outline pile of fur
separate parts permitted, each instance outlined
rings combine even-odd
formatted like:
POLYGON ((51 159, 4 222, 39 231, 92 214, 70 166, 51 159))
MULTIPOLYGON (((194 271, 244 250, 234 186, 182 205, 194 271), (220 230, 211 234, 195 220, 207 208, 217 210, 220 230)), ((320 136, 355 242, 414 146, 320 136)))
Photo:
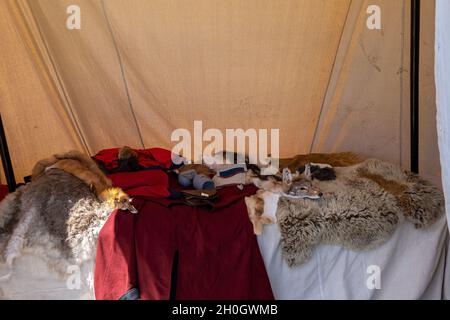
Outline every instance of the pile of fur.
POLYGON ((7 196, 0 204, 0 264, 6 264, 11 267, 15 259, 21 255, 24 250, 32 248, 33 252, 37 253, 56 270, 65 273, 67 264, 81 264, 87 261, 93 261, 95 257, 97 238, 100 230, 113 210, 108 204, 99 202, 96 196, 84 182, 70 174, 58 169, 47 171, 38 179, 7 196))
POLYGON ((394 231, 399 222, 405 219, 413 223, 418 228, 424 228, 434 223, 444 212, 444 197, 440 190, 415 174, 401 170, 398 166, 377 160, 369 159, 359 164, 344 168, 336 168, 337 179, 333 181, 326 181, 316 182, 318 187, 324 192, 324 197, 317 201, 281 198, 278 204, 277 217, 282 237, 282 247, 284 256, 290 266, 297 266, 308 260, 315 246, 321 244, 339 245, 351 250, 368 250, 378 246, 387 241, 394 231))

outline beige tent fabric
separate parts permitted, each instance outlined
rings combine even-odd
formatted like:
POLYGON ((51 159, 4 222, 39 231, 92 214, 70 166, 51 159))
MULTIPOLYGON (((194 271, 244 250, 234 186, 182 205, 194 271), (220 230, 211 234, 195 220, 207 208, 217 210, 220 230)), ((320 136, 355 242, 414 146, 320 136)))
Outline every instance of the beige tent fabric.
MULTIPOLYGON (((436 0, 436 15, 435 60, 437 103, 437 124, 440 155, 440 159, 442 164, 442 173, 443 189, 446 200, 446 206, 447 220, 450 229, 450 167, 448 164, 450 161, 450 93, 449 89, 450 83, 450 60, 448 59, 450 55, 450 21, 448 18, 450 11, 450 2, 446 0, 436 0)), ((447 279, 443 286, 450 289, 450 277, 446 277, 447 279)), ((450 299, 450 292, 443 298, 450 299)), ((447 260, 450 266, 450 255, 447 260)))
POLYGON ((419 169, 422 174, 436 183, 441 186, 441 171, 438 142, 436 126, 436 115, 437 111, 436 100, 435 65, 435 1, 422 1, 422 13, 421 36, 422 34, 421 49, 420 94, 420 124, 419 165, 419 169))
POLYGON ((203 0, 194 2, 184 1, 116 1, 112 6, 110 1, 106 7, 123 56, 131 93, 142 129, 146 145, 162 144, 168 145, 171 132, 179 127, 192 129, 193 120, 203 120, 204 128, 257 128, 280 128, 281 144, 281 154, 285 156, 307 151, 326 88, 326 80, 329 76, 348 8, 349 1, 226 1, 203 0), (129 17, 134 17, 136 23, 130 23, 129 17))
MULTIPOLYGON (((281 156, 317 151, 324 152, 350 150, 409 166, 409 0, 375 1, 382 9, 382 30, 367 30, 367 6, 375 2, 360 0, 233 0, 229 1, 209 0, 184 1, 180 0, 76 0, 81 10, 81 30, 68 30, 65 26, 67 17, 66 8, 75 2, 68 0, 21 0, 22 6, 28 7, 31 17, 25 20, 33 37, 41 36, 45 45, 37 47, 48 54, 36 59, 45 65, 62 102, 55 104, 44 115, 49 118, 58 110, 64 110, 64 118, 73 124, 59 123, 57 144, 52 149, 84 148, 92 154, 101 148, 128 145, 136 147, 171 147, 170 134, 176 128, 192 129, 194 120, 202 120, 204 129, 211 128, 280 128, 281 156), (74 136, 74 142, 64 140, 64 136, 74 136)), ((434 1, 425 1, 424 8, 423 44, 421 126, 421 168, 426 175, 438 180, 439 170, 434 118, 435 110, 432 64, 433 20, 434 1)), ((24 162, 23 167, 16 167, 19 177, 28 170, 24 165, 37 159, 49 150, 36 144, 28 149, 11 141, 15 163, 24 162)), ((34 96, 42 93, 29 90, 30 82, 11 82, 8 94, 18 99, 20 88, 24 88, 34 96)), ((18 127, 23 139, 28 135, 25 123, 31 125, 36 122, 32 117, 18 127)), ((40 78, 41 69, 21 71, 22 76, 40 78)), ((8 102, 3 106, 8 110, 13 109, 13 104, 8 102)), ((10 19, 14 12, 8 10, 4 13, 10 19)), ((50 99, 42 103, 44 111, 50 99)), ((14 127, 9 116, 8 128, 14 127)), ((18 38, 12 45, 22 45, 18 38)), ((53 137, 44 139, 48 144, 53 137)))
POLYGON ((99 1, 77 1, 77 5, 81 8, 82 30, 70 30, 66 28, 67 8, 75 3, 69 0, 54 1, 50 0, 28 1, 41 30, 41 34, 45 37, 56 68, 69 95, 70 103, 88 146, 91 154, 102 148, 125 144, 135 146, 140 146, 135 124, 132 118, 122 80, 119 63, 115 54, 114 47, 99 1))
MULTIPOLYGON (((325 103, 316 138, 313 143, 312 151, 331 151, 350 150, 400 164, 405 168, 409 168, 409 62, 409 41, 410 34, 409 1, 386 1, 377 1, 382 13, 382 30, 369 30, 366 26, 366 9, 373 1, 358 1, 352 3, 361 7, 360 14, 355 23, 343 37, 340 50, 346 52, 345 58, 335 66, 334 71, 339 75, 332 79, 329 89, 329 103, 325 103)), ((420 172, 438 184, 440 180, 439 156, 437 145, 435 116, 436 114, 433 65, 434 21, 434 1, 423 1, 422 12, 422 38, 420 122, 420 172)))
POLYGON ((256 1, 104 1, 80 1, 83 29, 74 31, 61 27, 62 20, 66 17, 65 9, 72 1, 47 1, 33 1, 33 8, 51 47, 58 66, 90 145, 94 149, 123 144, 139 146, 120 72, 112 35, 117 44, 131 98, 145 146, 171 147, 170 134, 177 127, 192 129, 194 120, 202 120, 205 128, 280 128, 282 138, 281 153, 287 155, 307 151, 324 93, 348 7, 349 1, 256 1), (118 131, 110 132, 113 122, 122 122, 118 131), (108 21, 111 27, 112 36, 108 31, 108 21))
POLYGON ((382 30, 369 30, 366 26, 366 8, 373 2, 367 1, 362 2, 360 13, 354 27, 350 31, 347 53, 341 66, 336 66, 340 76, 336 79, 335 89, 328 94, 333 94, 329 104, 324 105, 321 121, 319 124, 317 137, 313 144, 312 151, 333 151, 345 149, 361 152, 367 155, 396 162, 400 162, 401 141, 403 137, 400 122, 402 118, 402 91, 407 84, 404 80, 402 70, 408 64, 403 62, 403 27, 404 1, 377 1, 380 5, 382 16, 382 30))
POLYGON ((32 166, 36 160, 63 149, 83 149, 77 134, 75 133, 62 104, 59 95, 56 91, 52 80, 48 75, 25 25, 22 14, 19 10, 15 1, 0 1, 0 38, 1 48, 0 71, 0 108, 10 149, 11 157, 17 180, 21 181, 24 175, 29 174, 32 166))

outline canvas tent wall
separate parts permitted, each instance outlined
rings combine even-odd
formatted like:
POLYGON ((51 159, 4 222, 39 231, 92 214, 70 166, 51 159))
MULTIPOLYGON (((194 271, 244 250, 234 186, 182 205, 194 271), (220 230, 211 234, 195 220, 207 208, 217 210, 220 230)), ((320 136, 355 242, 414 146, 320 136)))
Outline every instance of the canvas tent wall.
MULTIPOLYGON (((450 12, 450 2, 445 0, 438 0, 436 4, 436 41, 435 45, 436 51, 436 62, 435 66, 436 76, 437 102, 437 124, 439 141, 440 157, 442 168, 442 181, 444 192, 446 196, 446 201, 447 221, 450 220, 450 131, 450 32, 450 21, 447 16, 450 12)), ((450 287, 450 279, 445 286, 450 287)))
MULTIPOLYGON (((200 1, 162 0, 149 1, 141 0, 6 0, 0 2, 0 34, 2 46, 0 69, 0 105, 17 180, 27 175, 36 160, 62 150, 79 149, 93 154, 101 148, 124 145, 170 147, 170 133, 177 128, 192 128, 193 120, 202 120, 206 128, 280 128, 281 156, 289 156, 299 153, 349 150, 390 161, 409 169, 409 0, 337 0, 296 0, 278 1, 266 0, 200 1), (369 30, 366 25, 368 5, 380 5, 382 16, 382 30, 369 30), (76 4, 81 10, 81 30, 66 29, 67 7, 76 4)), ((435 122, 434 51, 434 1, 422 1, 420 136, 420 172, 440 184, 440 171, 435 122)))

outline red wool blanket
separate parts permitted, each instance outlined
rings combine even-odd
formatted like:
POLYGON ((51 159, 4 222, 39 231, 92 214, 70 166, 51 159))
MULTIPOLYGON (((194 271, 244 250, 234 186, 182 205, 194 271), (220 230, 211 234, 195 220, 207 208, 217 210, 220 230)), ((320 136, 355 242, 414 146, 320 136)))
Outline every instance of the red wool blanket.
POLYGON ((131 215, 124 212, 114 212, 101 231, 98 243, 95 272, 95 294, 97 299, 118 299, 133 287, 139 290, 141 299, 169 299, 172 267, 175 251, 179 253, 178 273, 176 277, 176 299, 273 299, 271 287, 251 224, 248 219, 247 210, 243 198, 255 192, 255 188, 247 187, 242 191, 235 187, 229 187, 219 191, 220 198, 212 210, 186 206, 168 199, 153 197, 138 197, 134 202, 140 213, 136 215, 131 215))

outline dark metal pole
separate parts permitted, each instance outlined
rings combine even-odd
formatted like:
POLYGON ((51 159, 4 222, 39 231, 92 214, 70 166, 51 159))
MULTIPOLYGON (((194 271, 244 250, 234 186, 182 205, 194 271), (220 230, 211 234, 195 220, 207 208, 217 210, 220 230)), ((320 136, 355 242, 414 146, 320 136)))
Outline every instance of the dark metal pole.
POLYGON ((6 178, 8 186, 9 192, 14 192, 16 188, 16 183, 13 169, 10 156, 8 147, 5 133, 1 116, 1 113, 0 116, 0 151, 2 163, 6 178))
POLYGON ((177 249, 174 254, 174 259, 173 259, 171 275, 171 280, 169 298, 170 301, 175 301, 176 299, 177 284, 177 280, 179 264, 179 252, 177 249))
POLYGON ((411 151, 411 171, 415 173, 419 173, 419 81, 420 59, 420 0, 411 0, 411 46, 410 51, 411 55, 410 60, 410 127, 411 151))

